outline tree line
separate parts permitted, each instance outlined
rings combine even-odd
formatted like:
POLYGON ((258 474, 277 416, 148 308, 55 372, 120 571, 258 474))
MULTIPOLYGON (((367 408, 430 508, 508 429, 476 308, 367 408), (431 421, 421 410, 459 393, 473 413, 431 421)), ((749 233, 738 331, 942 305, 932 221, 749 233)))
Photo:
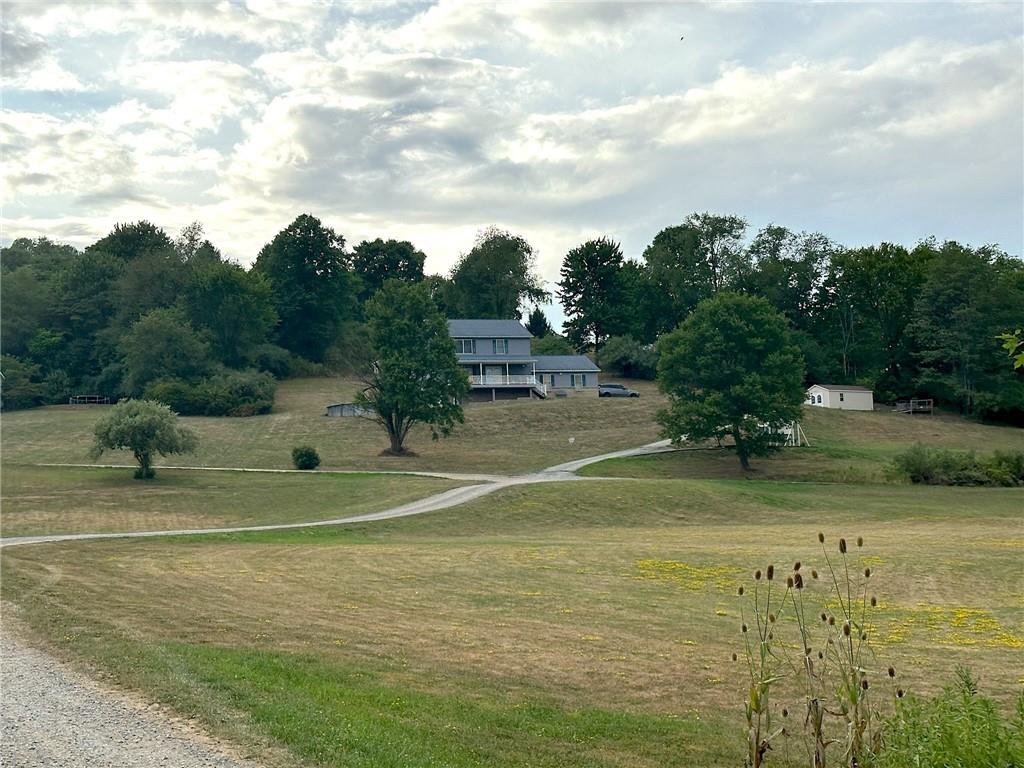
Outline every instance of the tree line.
POLYGON ((973 247, 926 238, 910 249, 890 243, 848 249, 819 233, 800 233, 772 224, 749 236, 744 218, 701 213, 660 231, 638 260, 626 259, 618 243, 606 237, 590 240, 569 251, 563 262, 557 294, 566 311, 566 338, 576 349, 596 352, 600 365, 627 374, 653 376, 656 366, 656 340, 679 326, 702 302, 726 292, 762 297, 785 318, 806 365, 805 383, 862 384, 875 390, 877 400, 888 401, 905 397, 928 397, 967 414, 1019 421, 1024 419, 1024 379, 1008 365, 1001 335, 1020 327, 1024 295, 1024 263, 993 246, 973 247))
POLYGON ((388 280, 421 285, 444 317, 525 318, 538 354, 580 352, 595 355, 602 366, 624 375, 653 377, 657 364, 656 341, 679 326, 704 301, 726 292, 762 297, 784 317, 805 362, 805 382, 854 383, 873 387, 879 400, 924 396, 971 414, 1015 420, 1024 418, 1024 380, 1008 366, 997 336, 1019 327, 1024 297, 1024 264, 996 248, 925 239, 911 249, 890 243, 847 249, 820 233, 800 233, 772 224, 749 236, 747 221, 738 216, 695 213, 659 232, 638 259, 626 257, 617 241, 605 236, 579 244, 564 256, 556 292, 567 316, 563 336, 555 332, 541 308, 551 300, 535 270, 535 251, 524 237, 496 228, 485 229, 447 275, 426 275, 424 253, 407 241, 368 239, 348 250, 345 238, 308 213, 298 217, 264 246, 249 270, 227 261, 195 223, 174 238, 149 221, 121 225, 82 251, 44 238, 16 240, 0 254, 2 272, 4 409, 66 401, 69 395, 153 396, 182 413, 245 414, 269 410, 276 378, 350 366, 370 349, 366 309, 388 280))

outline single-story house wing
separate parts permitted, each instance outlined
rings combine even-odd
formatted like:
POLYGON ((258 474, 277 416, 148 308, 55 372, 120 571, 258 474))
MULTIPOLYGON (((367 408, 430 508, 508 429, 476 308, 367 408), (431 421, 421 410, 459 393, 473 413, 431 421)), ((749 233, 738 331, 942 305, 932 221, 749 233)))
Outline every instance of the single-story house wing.
POLYGON ((600 369, 594 362, 584 355, 537 355, 535 365, 538 378, 548 389, 566 389, 596 391, 599 383, 598 376, 600 369))
POLYGON ((808 388, 807 392, 809 404, 818 407, 838 409, 870 411, 874 409, 873 396, 872 390, 859 386, 849 385, 815 384, 808 388))

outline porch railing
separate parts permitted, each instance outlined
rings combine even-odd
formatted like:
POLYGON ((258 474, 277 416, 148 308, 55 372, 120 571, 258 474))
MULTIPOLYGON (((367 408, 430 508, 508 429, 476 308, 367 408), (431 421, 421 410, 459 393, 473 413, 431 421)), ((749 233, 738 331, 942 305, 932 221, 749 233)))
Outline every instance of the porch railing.
POLYGON ((534 375, 527 374, 523 375, 515 375, 494 374, 490 375, 473 375, 469 376, 471 385, 476 386, 543 386, 534 375))

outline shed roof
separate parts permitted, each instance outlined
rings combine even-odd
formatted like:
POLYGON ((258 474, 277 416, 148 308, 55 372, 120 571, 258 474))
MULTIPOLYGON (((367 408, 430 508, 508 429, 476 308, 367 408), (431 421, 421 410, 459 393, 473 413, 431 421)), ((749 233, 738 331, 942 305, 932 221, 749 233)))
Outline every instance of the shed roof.
POLYGON ((540 372, 599 372, 601 369, 587 357, 582 355, 538 355, 536 359, 535 369, 540 372))
POLYGON ((868 388, 860 386, 852 385, 822 384, 814 384, 809 388, 818 387, 832 391, 848 391, 871 392, 873 391, 868 388))
POLYGON ((532 338, 532 336, 519 321, 510 319, 449 319, 448 324, 450 336, 454 338, 532 338))

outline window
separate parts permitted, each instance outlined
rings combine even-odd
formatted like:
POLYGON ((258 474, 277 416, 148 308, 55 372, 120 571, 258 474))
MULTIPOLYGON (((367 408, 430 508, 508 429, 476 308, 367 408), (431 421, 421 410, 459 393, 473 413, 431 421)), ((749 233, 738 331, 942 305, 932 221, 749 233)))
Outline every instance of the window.
POLYGON ((475 339, 455 339, 456 352, 459 354, 475 354, 475 339))
POLYGON ((820 404, 822 403, 822 397, 819 393, 817 396, 817 403, 820 404))
POLYGON ((585 387, 587 386, 587 379, 586 374, 582 374, 582 386, 585 387))
POLYGON ((840 392, 839 394, 839 398, 840 402, 843 402, 844 400, 844 393, 840 392))
POLYGON ((492 341, 494 354, 508 354, 508 339, 494 339, 492 341))
POLYGON ((554 387, 555 385, 555 374, 550 374, 550 386, 554 387))

